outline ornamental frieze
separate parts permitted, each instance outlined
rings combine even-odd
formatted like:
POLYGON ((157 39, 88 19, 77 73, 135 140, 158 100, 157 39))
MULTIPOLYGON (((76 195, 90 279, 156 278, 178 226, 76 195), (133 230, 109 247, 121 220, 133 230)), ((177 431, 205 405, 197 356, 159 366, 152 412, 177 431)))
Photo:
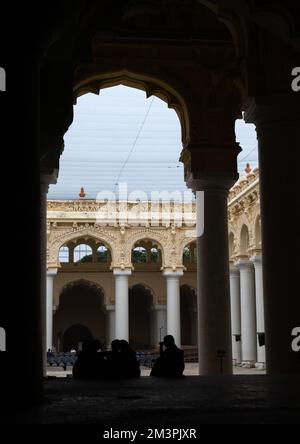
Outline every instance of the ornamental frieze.
MULTIPOLYGON (((112 209, 116 211, 116 219, 112 218, 99 220, 99 211, 103 215, 109 210, 108 202, 78 200, 76 201, 48 201, 47 235, 48 241, 47 258, 48 264, 59 266, 59 252, 61 247, 72 241, 93 239, 108 247, 111 252, 112 260, 112 267, 124 269, 132 268, 132 250, 139 241, 146 240, 152 241, 153 245, 161 249, 162 259, 162 266, 167 269, 178 269, 183 268, 183 254, 184 248, 196 240, 196 204, 185 206, 174 204, 168 205, 160 203, 152 204, 148 202, 129 202, 115 203, 112 209), (149 217, 151 211, 156 211, 156 219, 154 224, 149 217), (162 221, 162 213, 170 215, 170 222, 162 221), (184 215, 180 216, 180 209, 188 212, 188 217, 184 220, 184 215), (180 223, 181 219, 185 223, 180 223)), ((232 241, 233 254, 237 257, 241 254, 241 234, 244 226, 247 230, 249 255, 261 247, 260 230, 260 210, 259 171, 255 170, 245 177, 240 179, 230 192, 228 204, 228 213, 229 231, 232 241)))

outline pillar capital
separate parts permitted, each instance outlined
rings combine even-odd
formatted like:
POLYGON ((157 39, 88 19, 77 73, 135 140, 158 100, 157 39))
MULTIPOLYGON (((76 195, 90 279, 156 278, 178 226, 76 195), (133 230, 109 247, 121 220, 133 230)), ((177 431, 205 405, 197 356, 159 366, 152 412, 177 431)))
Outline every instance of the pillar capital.
POLYGON ((240 271, 237 265, 233 264, 230 264, 230 276, 235 277, 233 276, 238 277, 240 276, 240 271))
POLYGON ((184 149, 181 156, 181 160, 184 164, 185 168, 185 179, 188 186, 190 188, 194 191, 204 191, 210 189, 229 191, 238 179, 237 164, 237 156, 242 151, 238 143, 233 143, 227 146, 217 145, 219 146, 203 145, 191 145, 184 149))
POLYGON ((168 279, 176 279, 176 280, 182 277, 183 277, 184 273, 183 270, 169 271, 171 270, 165 270, 162 275, 168 279))
POLYGON ((245 109, 245 119, 246 123, 253 123, 258 126, 262 125, 271 126, 275 124, 278 125, 285 125, 287 121, 293 121, 297 127, 300 117, 300 96, 292 92, 290 95, 279 95, 263 96, 251 98, 247 101, 245 109))
POLYGON ((111 305, 113 304, 109 305, 106 305, 105 307, 105 311, 109 312, 114 311, 115 311, 115 305, 111 305))
POLYGON ((248 259, 239 259, 237 263, 238 264, 236 264, 240 271, 253 271, 254 267, 252 262, 248 259))
POLYGON ((255 255, 251 257, 250 260, 254 265, 255 267, 258 266, 262 266, 262 256, 260 255, 255 255))
POLYGON ((53 277, 53 278, 57 275, 58 269, 59 268, 48 268, 47 271, 47 277, 53 277))
POLYGON ((114 268, 113 271, 114 276, 117 277, 123 277, 130 276, 132 274, 132 270, 130 269, 124 269, 118 268, 114 268))

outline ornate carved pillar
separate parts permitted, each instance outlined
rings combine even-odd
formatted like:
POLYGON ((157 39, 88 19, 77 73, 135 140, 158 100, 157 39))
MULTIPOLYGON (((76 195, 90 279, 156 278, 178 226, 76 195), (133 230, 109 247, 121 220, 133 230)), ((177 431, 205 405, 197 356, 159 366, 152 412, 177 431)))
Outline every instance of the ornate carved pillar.
POLYGON ((300 95, 291 91, 290 95, 280 96, 260 97, 249 101, 245 116, 245 121, 256 125, 258 138, 260 169, 261 208, 262 230, 263 275, 265 318, 267 370, 268 374, 300 373, 300 361, 291 348, 291 333, 294 328, 299 325, 300 301, 299 294, 295 290, 299 285, 298 279, 299 273, 299 244, 298 240, 299 224, 296 214, 299 184, 295 166, 299 165, 300 117, 300 95))

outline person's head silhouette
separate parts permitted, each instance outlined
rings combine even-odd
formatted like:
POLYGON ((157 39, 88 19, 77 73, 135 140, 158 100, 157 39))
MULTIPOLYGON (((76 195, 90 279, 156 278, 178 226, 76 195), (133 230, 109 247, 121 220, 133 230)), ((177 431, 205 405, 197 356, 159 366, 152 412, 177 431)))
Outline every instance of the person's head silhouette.
POLYGON ((115 352, 119 352, 120 350, 120 340, 114 340, 113 342, 112 340, 111 347, 112 351, 115 352))
POLYGON ((84 340, 82 344, 82 352, 87 353, 85 354, 90 354, 95 353, 95 345, 94 341, 88 340, 84 340))
POLYGON ((121 352, 127 352, 131 351, 131 348, 129 344, 126 340, 121 340, 120 343, 120 348, 121 352))
POLYGON ((169 335, 165 336, 164 340, 164 344, 166 348, 171 348, 175 346, 175 340, 173 336, 172 335, 169 335))
POLYGON ((102 347, 102 345, 100 341, 98 340, 94 340, 94 350, 97 352, 101 351, 102 347))

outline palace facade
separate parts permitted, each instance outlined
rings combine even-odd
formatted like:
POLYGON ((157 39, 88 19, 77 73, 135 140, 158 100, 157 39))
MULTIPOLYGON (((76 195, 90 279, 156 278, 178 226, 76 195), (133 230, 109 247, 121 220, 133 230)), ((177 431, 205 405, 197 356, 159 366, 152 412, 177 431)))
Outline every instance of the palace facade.
MULTIPOLYGON (((196 350, 201 330, 198 326, 197 289, 197 261, 196 204, 136 202, 99 202, 81 198, 73 201, 47 201, 47 348, 65 352, 78 347, 83 340, 94 337, 109 345, 114 338, 127 339, 138 350, 153 349, 167 333, 175 336, 178 345, 196 350)), ((246 176, 241 178, 231 190, 228 203, 229 217, 229 235, 231 308, 233 355, 234 364, 265 367, 263 292, 262 281, 259 172, 248 168, 246 176)))

